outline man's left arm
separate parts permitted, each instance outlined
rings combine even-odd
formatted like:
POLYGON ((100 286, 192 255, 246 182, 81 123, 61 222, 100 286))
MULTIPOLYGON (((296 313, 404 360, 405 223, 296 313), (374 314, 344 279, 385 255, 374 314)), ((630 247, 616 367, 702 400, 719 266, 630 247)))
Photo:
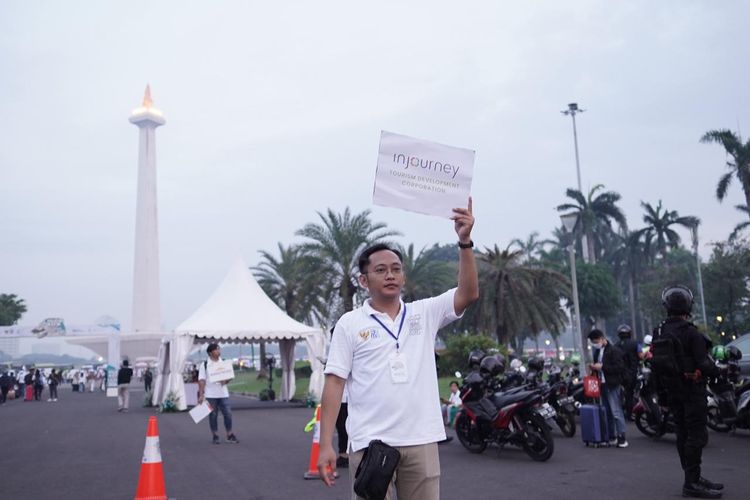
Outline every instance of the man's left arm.
POLYGON ((454 227, 459 239, 459 244, 463 246, 459 248, 458 286, 454 296, 454 311, 457 316, 461 316, 468 306, 479 298, 479 286, 476 262, 472 246, 471 233, 475 220, 473 213, 473 203, 470 196, 467 208, 453 208, 454 215, 450 218, 454 221, 454 227))

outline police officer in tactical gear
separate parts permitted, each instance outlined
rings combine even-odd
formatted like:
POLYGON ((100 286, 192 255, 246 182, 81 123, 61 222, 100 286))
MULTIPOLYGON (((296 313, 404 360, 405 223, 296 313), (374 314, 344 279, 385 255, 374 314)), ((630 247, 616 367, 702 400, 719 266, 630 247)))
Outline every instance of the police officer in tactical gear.
POLYGON ((706 379, 716 374, 718 369, 709 356, 710 340, 698 331, 689 319, 693 303, 693 295, 689 288, 678 285, 665 288, 662 293, 662 302, 668 317, 654 330, 652 346, 652 368, 655 374, 661 401, 666 401, 675 419, 678 451, 684 474, 683 496, 701 498, 721 498, 723 485, 709 481, 701 476, 701 459, 703 447, 708 443, 707 422, 706 379))
POLYGON ((634 392, 636 387, 638 371, 640 362, 639 353, 639 347, 637 341, 632 339, 632 330, 630 326, 626 324, 622 324, 618 328, 617 332, 619 339, 616 345, 623 352, 624 358, 625 369, 623 373, 622 385, 625 403, 623 407, 624 416, 628 420, 632 420, 632 411, 634 404, 634 392))

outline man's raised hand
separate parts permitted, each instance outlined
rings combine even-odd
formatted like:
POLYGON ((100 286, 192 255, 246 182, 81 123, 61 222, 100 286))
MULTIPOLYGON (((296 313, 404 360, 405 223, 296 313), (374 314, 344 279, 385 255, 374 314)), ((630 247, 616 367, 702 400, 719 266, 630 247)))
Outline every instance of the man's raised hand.
POLYGON ((454 215, 450 217, 454 222, 454 227, 459 239, 460 243, 468 244, 471 240, 471 233, 475 220, 473 214, 473 201, 471 197, 469 197, 467 208, 452 208, 454 215))

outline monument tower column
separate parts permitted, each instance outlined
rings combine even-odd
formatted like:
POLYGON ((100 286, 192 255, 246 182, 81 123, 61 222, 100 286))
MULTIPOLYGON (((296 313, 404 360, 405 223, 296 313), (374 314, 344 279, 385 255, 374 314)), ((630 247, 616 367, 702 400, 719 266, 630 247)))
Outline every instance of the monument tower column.
POLYGON ((134 269, 132 313, 132 323, 131 332, 136 333, 159 333, 161 329, 159 271, 159 254, 156 163, 156 148, 155 131, 157 127, 166 124, 162 112, 155 108, 151 99, 150 86, 146 86, 142 105, 133 111, 129 121, 139 128, 139 147, 134 269))

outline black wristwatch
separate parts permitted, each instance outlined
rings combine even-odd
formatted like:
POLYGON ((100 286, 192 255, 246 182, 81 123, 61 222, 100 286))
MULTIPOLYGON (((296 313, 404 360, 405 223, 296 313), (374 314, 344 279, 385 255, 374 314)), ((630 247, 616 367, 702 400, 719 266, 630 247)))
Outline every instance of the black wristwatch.
POLYGON ((470 240, 470 242, 466 244, 464 244, 459 241, 458 243, 458 247, 461 249, 469 249, 474 247, 474 244, 472 240, 470 240))

